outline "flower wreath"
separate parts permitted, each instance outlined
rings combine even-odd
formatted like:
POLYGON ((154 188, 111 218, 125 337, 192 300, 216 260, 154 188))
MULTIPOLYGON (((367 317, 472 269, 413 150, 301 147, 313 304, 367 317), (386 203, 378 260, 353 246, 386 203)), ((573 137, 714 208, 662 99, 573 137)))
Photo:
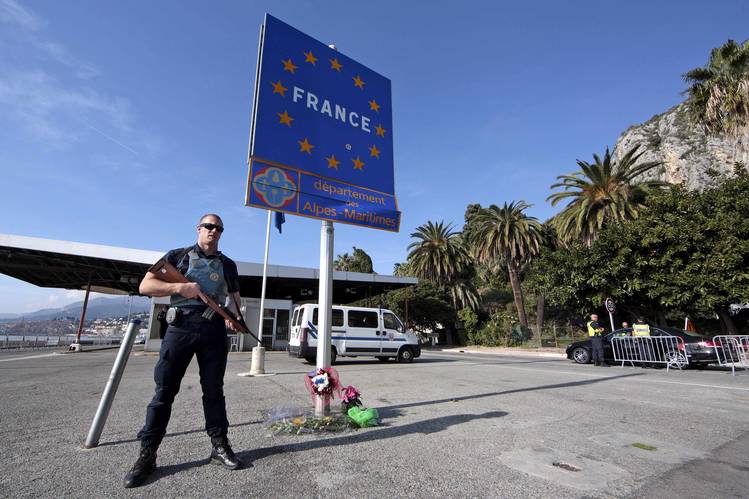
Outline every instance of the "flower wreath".
POLYGON ((333 368, 321 369, 307 374, 305 378, 305 384, 313 399, 316 397, 325 396, 339 395, 341 390, 339 377, 337 372, 333 368))

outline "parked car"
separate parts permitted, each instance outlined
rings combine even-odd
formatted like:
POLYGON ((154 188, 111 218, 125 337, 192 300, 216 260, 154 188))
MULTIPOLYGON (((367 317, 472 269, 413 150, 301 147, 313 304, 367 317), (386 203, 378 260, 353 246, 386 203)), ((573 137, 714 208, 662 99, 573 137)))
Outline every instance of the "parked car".
MULTIPOLYGON (((692 332, 664 326, 650 326, 650 337, 669 336, 683 339, 685 352, 661 352, 656 352, 658 359, 638 358, 636 351, 628 357, 641 364, 647 364, 656 361, 662 362, 666 360, 671 360, 670 356, 677 360, 686 358, 686 364, 693 367, 702 368, 711 363, 718 363, 716 348, 721 349, 720 343, 713 343, 712 339, 692 332)), ((592 357, 591 339, 587 339, 571 343, 566 349, 567 358, 579 364, 591 363, 592 357)), ((611 363, 615 362, 612 341, 613 337, 632 337, 632 328, 625 328, 616 330, 605 335, 603 339, 604 361, 611 363)))

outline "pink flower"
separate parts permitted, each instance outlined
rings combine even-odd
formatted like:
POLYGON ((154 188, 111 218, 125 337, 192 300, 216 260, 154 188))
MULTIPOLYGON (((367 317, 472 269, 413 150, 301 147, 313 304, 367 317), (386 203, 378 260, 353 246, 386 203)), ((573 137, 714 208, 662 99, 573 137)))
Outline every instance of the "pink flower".
POLYGON ((358 399, 362 395, 356 388, 350 385, 343 389, 343 394, 342 398, 344 402, 351 402, 358 399))

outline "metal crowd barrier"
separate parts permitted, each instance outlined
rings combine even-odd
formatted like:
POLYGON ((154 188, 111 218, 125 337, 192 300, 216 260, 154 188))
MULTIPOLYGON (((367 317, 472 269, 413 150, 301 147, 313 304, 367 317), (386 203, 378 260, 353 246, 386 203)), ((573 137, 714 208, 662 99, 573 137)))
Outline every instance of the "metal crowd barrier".
POLYGON ((745 369, 749 369, 749 335, 719 335, 712 338, 716 354, 720 365, 725 367, 730 366, 734 376, 736 367, 745 369))
POLYGON ((636 364, 664 364, 667 370, 673 367, 680 369, 687 367, 689 362, 685 347, 684 341, 681 337, 673 336, 642 336, 636 337, 622 336, 620 337, 613 337, 611 342, 614 360, 624 366, 625 363, 636 364))
MULTIPOLYGON (((55 347, 68 345, 76 341, 74 335, 55 336, 39 335, 0 335, 0 349, 15 349, 55 347)), ((107 345, 119 345, 122 339, 118 337, 94 337, 81 338, 81 344, 98 346, 107 345)))

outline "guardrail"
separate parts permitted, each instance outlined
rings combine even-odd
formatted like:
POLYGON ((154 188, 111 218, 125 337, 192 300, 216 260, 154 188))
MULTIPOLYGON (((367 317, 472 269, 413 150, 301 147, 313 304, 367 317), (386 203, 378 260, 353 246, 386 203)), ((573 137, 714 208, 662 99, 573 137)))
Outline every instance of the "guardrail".
POLYGON ((735 377, 735 368, 749 369, 749 335, 719 335, 712 338, 716 354, 720 365, 726 367, 731 366, 732 373, 735 377))
MULTIPOLYGON (((0 335, 0 349, 46 348, 51 347, 66 346, 75 342, 75 336, 60 335, 56 336, 40 335, 0 335)), ((122 339, 118 337, 103 337, 89 336, 81 339, 80 343, 84 345, 104 346, 109 345, 119 345, 122 339)))
POLYGON ((687 367, 689 363, 688 355, 686 352, 684 340, 676 336, 643 336, 637 337, 623 336, 612 338, 611 342, 614 360, 624 366, 625 363, 636 364, 661 364, 666 366, 667 370, 672 367, 680 369, 687 367))

